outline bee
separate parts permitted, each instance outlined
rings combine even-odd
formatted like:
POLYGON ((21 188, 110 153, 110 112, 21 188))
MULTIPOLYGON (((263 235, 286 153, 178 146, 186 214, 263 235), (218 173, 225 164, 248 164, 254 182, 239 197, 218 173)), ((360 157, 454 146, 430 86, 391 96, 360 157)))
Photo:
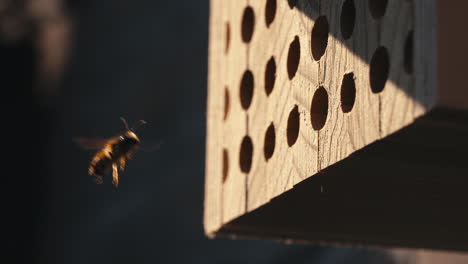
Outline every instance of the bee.
POLYGON ((97 184, 103 184, 103 176, 109 172, 112 168, 112 184, 117 188, 119 184, 119 170, 124 171, 127 160, 132 158, 132 157, 140 145, 140 140, 136 133, 137 129, 142 125, 147 123, 143 120, 139 120, 136 125, 131 128, 130 129, 125 119, 121 117, 121 119, 125 127, 125 132, 122 133, 114 137, 107 139, 100 139, 78 138, 74 139, 76 143, 85 149, 100 149, 93 157, 89 165, 88 171, 89 175, 94 176, 97 184))

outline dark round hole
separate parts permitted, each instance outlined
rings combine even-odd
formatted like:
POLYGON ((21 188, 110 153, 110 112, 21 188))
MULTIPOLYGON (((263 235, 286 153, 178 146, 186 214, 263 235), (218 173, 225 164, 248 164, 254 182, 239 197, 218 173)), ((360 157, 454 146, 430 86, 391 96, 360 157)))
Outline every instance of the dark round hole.
POLYGON ((225 87, 224 100, 224 115, 223 119, 225 120, 227 119, 228 111, 229 113, 230 103, 230 97, 228 87, 225 87))
POLYGON ((254 78, 252 72, 248 70, 244 72, 241 82, 240 87, 240 99, 243 109, 247 110, 249 107, 252 101, 254 85, 254 78))
POLYGON ((228 153, 226 149, 223 149, 223 155, 222 172, 222 182, 224 183, 226 180, 228 175, 229 165, 229 160, 228 153))
POLYGON ((230 26, 229 22, 226 22, 225 27, 225 35, 226 33, 225 38, 226 38, 225 41, 225 54, 227 54, 229 50, 230 44, 230 34, 231 34, 230 30, 230 26))
POLYGON ((288 118, 287 131, 287 140, 288 144, 290 147, 294 145, 297 140, 299 134, 300 124, 300 115, 298 111, 298 106, 296 105, 291 111, 288 118))
POLYGON ((297 1, 299 0, 288 0, 288 4, 291 9, 292 9, 297 5, 297 1))
POLYGON ((265 132, 264 147, 264 155, 266 160, 268 161, 272 156, 274 152, 275 146, 275 137, 276 139, 275 132, 275 128, 272 122, 267 129, 266 134, 265 132))
POLYGON ((413 73, 413 31, 410 31, 407 36, 405 41, 404 54, 404 66, 405 72, 409 74, 413 73))
POLYGON ((353 73, 349 73, 344 75, 342 82, 341 89, 341 106, 343 113, 347 113, 351 111, 354 105, 356 95, 356 91, 354 78, 354 74, 353 73))
POLYGON ((314 130, 320 130, 325 125, 327 117, 328 111, 328 95, 326 89, 322 86, 320 87, 315 92, 312 100, 311 109, 311 119, 312 125, 314 130))
POLYGON ((274 87, 276 76, 276 64, 274 58, 275 57, 271 57, 269 61, 267 62, 265 74, 265 91, 268 97, 269 94, 270 95, 274 87))
POLYGON ((241 27, 242 35, 242 39, 245 43, 249 43, 251 40, 253 34, 254 28, 255 18, 253 8, 249 6, 245 8, 242 19, 242 29, 241 27))
POLYGON ((253 153, 253 144, 251 139, 249 136, 245 136, 242 141, 240 151, 240 155, 239 160, 240 164, 240 168, 242 172, 247 173, 250 171, 252 163, 253 153))
POLYGON ((267 0, 265 10, 265 21, 268 28, 273 21, 275 17, 277 7, 276 0, 267 0))
POLYGON ((371 88, 373 93, 380 93, 384 89, 386 81, 387 81, 389 73, 389 66, 390 68, 389 60, 389 56, 386 48, 382 46, 377 48, 372 57, 370 65, 370 82, 371 88))
POLYGON ((311 46, 313 58, 317 61, 322 57, 325 52, 328 43, 329 25, 326 17, 324 16, 320 16, 315 22, 312 32, 311 42, 311 46))
POLYGON ((290 80, 294 77, 297 71, 299 65, 300 57, 300 46, 299 37, 295 36, 294 40, 291 43, 289 47, 287 62, 287 69, 288 75, 290 80))
POLYGON ((341 12, 340 20, 341 32, 344 39, 349 39, 351 36, 353 32, 355 24, 355 20, 356 12, 354 2, 353 0, 346 0, 343 4, 341 12))
POLYGON ((369 0, 368 5, 369 3, 369 8, 371 15, 374 19, 378 19, 384 16, 388 2, 388 0, 369 0))

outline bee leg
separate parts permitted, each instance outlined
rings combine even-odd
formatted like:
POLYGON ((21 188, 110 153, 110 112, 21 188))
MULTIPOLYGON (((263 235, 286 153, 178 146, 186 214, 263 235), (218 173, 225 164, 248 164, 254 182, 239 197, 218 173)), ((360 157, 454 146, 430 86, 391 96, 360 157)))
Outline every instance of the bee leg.
POLYGON ((123 171, 125 169, 126 161, 125 157, 121 157, 123 158, 120 158, 119 163, 120 170, 123 171))
POLYGON ((115 188, 116 187, 117 189, 119 181, 118 171, 118 167, 117 163, 113 163, 112 165, 113 173, 113 180, 112 182, 115 188))

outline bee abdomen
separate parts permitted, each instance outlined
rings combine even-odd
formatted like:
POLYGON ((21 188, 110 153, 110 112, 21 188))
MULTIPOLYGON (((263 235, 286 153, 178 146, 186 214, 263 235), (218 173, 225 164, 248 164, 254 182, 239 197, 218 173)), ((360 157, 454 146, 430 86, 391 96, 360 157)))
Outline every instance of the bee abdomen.
POLYGON ((89 169, 88 171, 90 175, 97 175, 102 176, 108 172, 111 168, 113 161, 112 162, 112 157, 103 152, 98 152, 92 160, 90 164, 89 169))

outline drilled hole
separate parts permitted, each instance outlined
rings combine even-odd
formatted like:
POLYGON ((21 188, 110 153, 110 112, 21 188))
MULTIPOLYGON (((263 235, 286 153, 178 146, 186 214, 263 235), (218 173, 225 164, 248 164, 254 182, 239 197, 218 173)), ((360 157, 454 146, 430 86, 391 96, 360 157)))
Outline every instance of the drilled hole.
POLYGON ((387 81, 389 73, 389 56, 386 48, 382 46, 378 47, 372 57, 370 65, 370 81, 371 89, 373 93, 380 93, 384 89, 386 81, 387 81))
POLYGON ((273 21, 275 17, 277 7, 276 0, 267 0, 265 10, 265 19, 266 25, 268 28, 273 21))
POLYGON ((353 32, 355 24, 355 20, 356 12, 354 2, 353 0, 346 0, 343 4, 341 12, 340 22, 341 30, 342 35, 344 39, 349 39, 351 36, 353 32))
POLYGON ((300 115, 298 111, 298 106, 296 105, 291 111, 288 118, 287 131, 287 140, 288 144, 290 147, 294 145, 297 140, 299 134, 300 124, 300 115))
POLYGON ((311 119, 312 125, 314 130, 320 130, 325 125, 327 117, 328 111, 328 96, 327 92, 323 86, 321 86, 314 94, 312 101, 311 108, 311 119))
POLYGON ((413 31, 410 31, 407 36, 406 38, 404 50, 404 66, 405 72, 409 74, 413 73, 413 31))
POLYGON ((240 87, 240 99, 242 107, 246 110, 248 109, 251 103, 253 95, 254 83, 254 78, 252 72, 248 70, 244 72, 241 82, 240 87))
POLYGON ((230 104, 230 97, 228 87, 225 87, 224 100, 224 115, 223 119, 226 120, 229 112, 230 104))
POLYGON ((295 36, 294 40, 291 43, 289 47, 287 62, 287 67, 288 75, 290 80, 294 77, 297 71, 300 59, 300 44, 298 36, 295 36))
POLYGON ((274 152, 275 146, 275 142, 276 138, 275 133, 275 128, 272 122, 267 129, 266 134, 265 132, 264 147, 264 156, 267 161, 271 158, 274 152))
POLYGON ((242 35, 242 39, 245 43, 249 43, 251 40, 253 34, 254 28, 255 18, 253 8, 249 6, 245 8, 242 19, 242 29, 241 27, 242 35))
POLYGON ((378 19, 384 16, 387 7, 388 1, 389 0, 369 0, 369 8, 371 15, 374 19, 378 19))
POLYGON ((250 171, 252 163, 253 151, 253 144, 251 139, 249 136, 245 136, 242 141, 241 145, 239 161, 240 163, 240 168, 242 172, 247 173, 250 171))
POLYGON ((231 35, 230 24, 227 22, 226 21, 225 28, 225 35, 226 33, 225 38, 226 38, 225 41, 225 54, 227 54, 229 50, 230 44, 230 40, 231 36, 229 35, 231 35))
POLYGON ((311 46, 313 58, 317 61, 322 57, 325 52, 328 43, 329 25, 327 20, 325 16, 320 16, 315 22, 312 32, 311 42, 311 46))
POLYGON ((349 73, 344 75, 342 82, 341 89, 341 106, 343 113, 347 113, 351 111, 353 107, 355 102, 356 92, 354 77, 354 73, 349 73))
POLYGON ((275 57, 271 57, 269 61, 267 62, 265 74, 265 91, 268 97, 269 94, 270 95, 274 87, 276 76, 276 64, 274 58, 275 57))
POLYGON ((288 4, 291 9, 292 9, 297 5, 297 1, 299 0, 288 0, 288 4))
POLYGON ((228 153, 226 149, 223 149, 223 155, 222 172, 222 182, 224 183, 226 180, 228 175, 229 165, 229 160, 228 153))

